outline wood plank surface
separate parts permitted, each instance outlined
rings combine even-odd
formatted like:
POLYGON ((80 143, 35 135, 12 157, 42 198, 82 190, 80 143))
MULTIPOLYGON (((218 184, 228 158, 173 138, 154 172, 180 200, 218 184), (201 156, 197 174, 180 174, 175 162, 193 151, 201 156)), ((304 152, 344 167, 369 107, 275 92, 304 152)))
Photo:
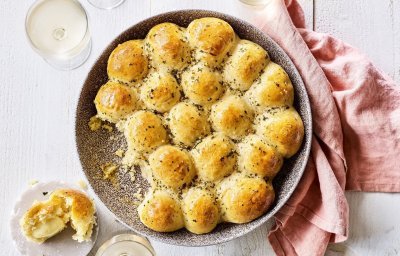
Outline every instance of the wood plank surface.
MULTIPOLYGON (((83 177, 75 145, 74 123, 77 100, 84 80, 91 66, 108 43, 118 34, 126 28, 139 21, 150 16, 150 5, 148 1, 130 1, 116 9, 108 11, 100 10, 93 7, 85 0, 81 1, 88 12, 93 45, 91 54, 87 62, 77 69, 68 72, 56 70, 50 66, 31 49, 26 39, 24 28, 25 15, 29 7, 34 1, 8 1, 0 1, 0 60, 1 66, 0 79, 0 154, 1 170, 0 219, 1 223, 0 240, 1 255, 19 255, 12 244, 8 223, 14 202, 22 191, 26 189, 30 180, 35 179, 40 181, 61 180, 75 182, 83 177)), ((100 220, 101 226, 99 238, 99 243, 109 238, 109 232, 117 229, 121 229, 121 225, 115 223, 114 219, 98 200, 97 202, 101 215, 100 220)))
POLYGON ((367 54, 378 67, 387 73, 398 82, 400 82, 400 21, 399 17, 400 9, 400 1, 386 0, 377 1, 373 0, 354 0, 350 1, 346 0, 329 1, 323 0, 315 0, 315 22, 314 26, 316 31, 332 34, 350 44, 357 47, 363 52, 367 54))

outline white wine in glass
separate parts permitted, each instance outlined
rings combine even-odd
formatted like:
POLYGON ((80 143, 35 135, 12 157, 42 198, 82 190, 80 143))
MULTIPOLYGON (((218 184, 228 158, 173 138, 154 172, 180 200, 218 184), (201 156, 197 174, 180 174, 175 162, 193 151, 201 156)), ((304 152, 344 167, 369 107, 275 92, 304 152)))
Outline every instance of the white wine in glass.
POLYGON ((37 0, 31 7, 28 12, 25 23, 27 36, 32 47, 41 56, 50 64, 55 67, 62 70, 68 70, 73 69, 83 64, 87 59, 90 53, 91 47, 91 41, 88 23, 88 18, 85 10, 77 0, 37 0))
POLYGON ((104 243, 97 251, 95 256, 151 256, 155 256, 156 254, 153 248, 148 240, 144 237, 132 234, 121 234, 113 237, 104 243))
POLYGON ((88 0, 88 2, 97 8, 104 9, 112 9, 122 4, 125 0, 88 0))

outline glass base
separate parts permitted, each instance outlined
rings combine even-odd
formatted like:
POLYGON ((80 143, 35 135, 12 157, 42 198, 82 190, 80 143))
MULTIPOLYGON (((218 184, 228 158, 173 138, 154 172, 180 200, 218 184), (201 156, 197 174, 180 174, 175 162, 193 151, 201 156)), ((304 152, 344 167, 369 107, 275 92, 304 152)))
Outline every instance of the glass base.
POLYGON ((269 0, 238 0, 245 4, 251 5, 254 6, 263 6, 267 4, 269 0))
POLYGON ((104 9, 112 9, 122 4, 125 0, 88 0, 88 2, 92 5, 97 8, 104 9))
POLYGON ((90 55, 92 46, 92 43, 90 39, 86 47, 77 55, 71 58, 62 59, 58 59, 44 58, 45 61, 53 67, 59 70, 64 70, 64 71, 76 69, 77 68, 84 64, 90 55))

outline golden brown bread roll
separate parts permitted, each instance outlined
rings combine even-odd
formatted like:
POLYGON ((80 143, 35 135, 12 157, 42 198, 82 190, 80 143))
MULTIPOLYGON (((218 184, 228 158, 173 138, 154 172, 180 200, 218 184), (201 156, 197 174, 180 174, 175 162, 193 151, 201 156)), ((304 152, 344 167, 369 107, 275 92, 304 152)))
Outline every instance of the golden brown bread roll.
POLYGON ((156 186, 160 183, 170 188, 175 190, 182 187, 184 185, 188 185, 192 180, 196 173, 192 158, 189 153, 174 146, 169 145, 165 145, 160 147, 152 153, 149 157, 149 163, 153 178, 156 186))
POLYGON ((284 107, 286 108, 274 109, 269 109, 262 115, 257 118, 257 124, 256 133, 262 137, 270 143, 276 146, 279 153, 288 158, 294 155, 299 149, 302 143, 304 135, 304 127, 301 118, 297 112, 294 108, 284 107))
POLYGON ((112 52, 109 57, 108 61, 107 70, 108 75, 111 80, 117 81, 125 83, 130 83, 135 84, 147 75, 148 69, 148 60, 143 51, 143 40, 130 40, 118 45, 112 52))
POLYGON ((216 101, 223 94, 225 90, 220 73, 212 70, 203 64, 199 63, 182 72, 181 84, 185 94, 190 100, 196 104, 201 105, 207 105, 212 103, 216 101))
POLYGON ((170 192, 166 190, 157 190, 147 194, 143 202, 139 205, 138 210, 139 217, 142 223, 149 228, 156 231, 161 232, 171 232, 175 231, 184 227, 184 222, 181 207, 175 196, 170 192))
POLYGON ((190 23, 187 29, 187 35, 190 46, 195 50, 195 59, 203 61, 210 67, 216 67, 222 62, 228 52, 235 45, 236 36, 232 27, 226 22, 220 19, 211 17, 207 17, 194 20, 190 23))
POLYGON ((185 29, 180 27, 175 24, 166 22, 167 23, 162 23, 155 26, 151 29, 146 37, 145 42, 145 49, 148 55, 153 67, 157 69, 165 68, 169 70, 180 70, 187 66, 190 62, 190 49, 189 45, 185 36, 185 29))
POLYGON ((222 132, 232 138, 237 139, 245 135, 250 132, 252 128, 252 124, 254 115, 253 112, 246 102, 241 98, 237 96, 232 95, 225 98, 220 101, 212 106, 211 111, 211 119, 213 128, 218 132, 222 132))
POLYGON ((41 202, 35 202, 32 206, 24 215, 20 221, 21 228, 28 240, 38 243, 42 243, 60 232, 65 229, 68 222, 70 222, 72 227, 76 232, 72 238, 79 242, 90 241, 93 228, 96 222, 95 215, 96 210, 93 202, 86 195, 79 191, 71 189, 60 189, 54 191, 48 200, 41 202))
POLYGON ((173 137, 173 140, 176 144, 186 146, 193 146, 195 141, 208 135, 210 131, 210 127, 206 116, 204 112, 199 110, 193 105, 185 102, 181 102, 174 106, 170 111, 166 119, 173 137))
POLYGON ((286 72, 278 65, 276 63, 270 62, 264 70, 261 76, 252 86, 246 93, 245 97, 251 106, 255 108, 257 112, 261 112, 269 107, 292 106, 294 98, 294 93, 292 84, 286 72))
POLYGON ((216 133, 207 137, 201 142, 192 150, 192 154, 194 159, 195 165, 197 169, 199 178, 206 181, 216 181, 232 173, 234 169, 236 162, 235 145, 229 138, 224 135, 220 133, 216 133))
POLYGON ((137 100, 136 93, 132 89, 125 85, 115 82, 109 81, 100 88, 97 94, 94 102, 97 110, 97 116, 103 120, 115 123, 131 114, 135 109, 137 104, 137 100))
POLYGON ((27 239, 33 242, 40 243, 45 242, 48 238, 52 237, 60 232, 65 229, 66 225, 69 220, 67 213, 66 215, 67 210, 64 206, 64 202, 61 200, 52 200, 54 201, 35 202, 29 210, 25 213, 23 217, 20 221, 20 225, 23 233, 27 239))
POLYGON ((137 152, 149 153, 150 152, 159 146, 166 144, 168 140, 167 132, 162 124, 162 120, 155 114, 149 111, 145 111, 141 110, 136 112, 131 116, 127 120, 125 124, 124 130, 124 134, 128 145, 128 149, 131 149, 137 152))
POLYGON ((216 201, 215 197, 212 192, 202 188, 196 187, 192 187, 183 195, 182 206, 183 213, 185 222, 185 227, 191 232, 197 234, 202 234, 210 232, 215 228, 218 223, 220 219, 219 208, 216 201))
POLYGON ((277 152, 276 148, 272 146, 265 142, 262 138, 257 135, 252 134, 246 137, 242 142, 238 144, 238 163, 239 169, 245 173, 251 173, 259 175, 262 177, 267 177, 271 179, 278 173, 282 166, 283 162, 283 157, 277 152))
POLYGON ((76 234, 72 237, 79 242, 86 241, 90 241, 94 224, 96 223, 95 219, 95 215, 96 210, 93 201, 89 199, 86 195, 79 191, 70 189, 60 189, 53 192, 50 197, 50 200, 54 199, 59 198, 63 199, 68 210, 71 226, 76 230, 76 234))
POLYGON ((180 91, 180 87, 176 80, 170 73, 164 72, 159 72, 155 73, 151 73, 146 79, 146 80, 141 88, 140 98, 143 101, 147 108, 160 112, 166 112, 170 110, 180 99, 181 95, 180 91))
POLYGON ((257 177, 248 177, 238 174, 230 177, 222 181, 218 188, 220 205, 222 213, 222 217, 224 221, 235 223, 247 223, 263 215, 269 208, 273 202, 275 197, 274 189, 271 184, 265 182, 264 179, 257 177))
POLYGON ((249 89, 253 82, 260 76, 261 72, 268 63, 270 61, 267 53, 262 47, 257 44, 247 40, 240 40, 233 51, 232 56, 228 58, 224 67, 223 74, 224 80, 231 88, 236 89, 243 91, 249 89))

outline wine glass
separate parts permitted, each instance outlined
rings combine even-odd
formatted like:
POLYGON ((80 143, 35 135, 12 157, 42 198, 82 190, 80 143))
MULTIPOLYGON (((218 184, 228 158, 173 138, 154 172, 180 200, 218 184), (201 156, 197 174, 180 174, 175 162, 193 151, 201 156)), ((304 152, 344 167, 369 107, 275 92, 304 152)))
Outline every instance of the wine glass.
POLYGON ((261 6, 266 5, 269 0, 238 0, 246 4, 256 6, 261 6))
POLYGON ((100 247, 96 253, 96 256, 133 256, 137 255, 144 256, 155 256, 156 254, 153 248, 147 238, 138 235, 132 234, 121 234, 113 237, 107 241, 100 247))
POLYGON ((85 62, 90 55, 91 47, 91 40, 88 23, 88 17, 86 12, 82 5, 76 0, 37 0, 30 8, 26 16, 25 24, 26 34, 31 47, 51 65, 56 68, 62 70, 69 70, 77 68, 85 62))
POLYGON ((103 9, 112 9, 122 4, 125 0, 88 0, 89 3, 98 8, 103 9))

